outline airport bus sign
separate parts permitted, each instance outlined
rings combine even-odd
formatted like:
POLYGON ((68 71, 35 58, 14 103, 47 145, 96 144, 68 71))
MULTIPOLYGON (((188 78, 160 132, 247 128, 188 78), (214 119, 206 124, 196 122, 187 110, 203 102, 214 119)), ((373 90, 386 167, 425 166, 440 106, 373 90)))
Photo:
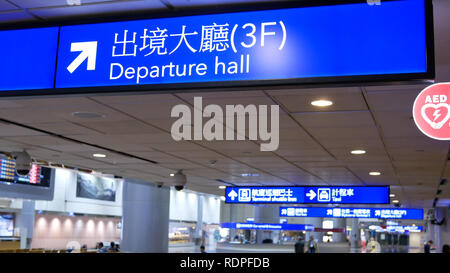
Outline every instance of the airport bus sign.
POLYGON ((220 228, 239 229, 245 229, 266 230, 282 230, 303 231, 314 231, 314 226, 312 225, 294 224, 279 223, 281 224, 271 223, 222 223, 220 228))
POLYGON ((276 186, 256 187, 227 187, 225 193, 225 203, 250 203, 254 204, 263 203, 286 203, 297 204, 301 203, 330 204, 389 204, 389 186, 364 187, 362 186, 299 186, 276 186))
POLYGON ((280 217, 315 217, 338 218, 368 218, 391 219, 404 219, 423 220, 423 209, 395 208, 337 208, 315 207, 280 207, 280 217))
POLYGON ((368 5, 366 1, 348 3, 343 1, 332 5, 318 6, 295 4, 270 9, 126 21, 106 22, 25 30, 21 33, 10 30, 0 31, 0 38, 6 42, 0 44, 0 96, 12 90, 21 91, 33 89, 46 89, 47 93, 74 93, 177 89, 288 84, 300 84, 392 80, 428 79, 435 77, 432 68, 433 51, 431 45, 432 29, 430 24, 431 6, 425 0, 406 0, 402 1, 387 1, 380 5, 368 5), (24 58, 17 56, 16 52, 22 52, 24 58), (10 67, 14 68, 14 73, 7 73, 10 67))

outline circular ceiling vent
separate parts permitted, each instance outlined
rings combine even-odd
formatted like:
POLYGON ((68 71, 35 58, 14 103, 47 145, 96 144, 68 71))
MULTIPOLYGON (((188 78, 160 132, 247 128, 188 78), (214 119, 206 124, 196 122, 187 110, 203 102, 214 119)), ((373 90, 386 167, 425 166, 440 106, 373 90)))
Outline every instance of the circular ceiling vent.
POLYGON ((79 118, 85 118, 89 119, 96 118, 101 118, 105 117, 105 115, 97 113, 91 112, 73 112, 72 115, 79 118))

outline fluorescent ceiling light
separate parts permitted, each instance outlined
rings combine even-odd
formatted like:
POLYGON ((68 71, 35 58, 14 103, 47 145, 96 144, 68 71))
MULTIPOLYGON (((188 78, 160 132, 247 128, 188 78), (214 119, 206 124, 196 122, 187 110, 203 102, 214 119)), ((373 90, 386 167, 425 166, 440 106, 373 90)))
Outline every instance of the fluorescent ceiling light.
POLYGON ((314 106, 321 107, 325 107, 330 106, 334 103, 332 101, 326 100, 316 100, 311 102, 311 104, 314 106))
POLYGON ((369 175, 373 176, 377 176, 381 175, 381 172, 373 171, 368 173, 370 174, 369 175))
POLYGON ((93 157, 101 158, 105 158, 107 156, 104 154, 93 154, 93 157))
POLYGON ((218 189, 225 189, 227 187, 222 185, 218 187, 220 188, 218 189))
POLYGON ((395 194, 390 194, 389 197, 391 198, 395 197, 395 194))
POLYGON ((169 175, 172 177, 175 175, 172 173, 169 175))
POLYGON ((352 150, 351 153, 352 154, 358 155, 363 154, 367 153, 366 152, 365 150, 352 150))
POLYGON ((394 200, 391 202, 395 203, 399 203, 399 200, 394 200))

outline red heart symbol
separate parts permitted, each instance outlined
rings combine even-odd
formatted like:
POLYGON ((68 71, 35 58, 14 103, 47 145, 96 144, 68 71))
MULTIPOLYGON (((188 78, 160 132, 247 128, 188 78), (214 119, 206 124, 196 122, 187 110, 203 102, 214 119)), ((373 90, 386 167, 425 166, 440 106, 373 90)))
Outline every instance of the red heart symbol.
POLYGON ((447 107, 440 107, 436 109, 435 109, 431 107, 425 110, 425 112, 428 118, 432 121, 436 123, 438 123, 444 119, 447 115, 448 111, 447 107))
POLYGON ((421 110, 421 113, 424 120, 434 129, 440 129, 450 118, 450 107, 449 105, 445 103, 441 103, 436 105, 431 103, 424 105, 421 110))

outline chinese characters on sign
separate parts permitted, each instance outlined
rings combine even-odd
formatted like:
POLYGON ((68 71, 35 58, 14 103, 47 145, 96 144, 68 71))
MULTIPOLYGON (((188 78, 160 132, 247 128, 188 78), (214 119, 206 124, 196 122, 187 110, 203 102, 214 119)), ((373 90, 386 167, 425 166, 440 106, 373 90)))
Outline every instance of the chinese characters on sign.
POLYGON ((389 203, 389 186, 375 187, 358 187, 342 186, 320 187, 298 186, 296 187, 270 186, 268 187, 227 187, 225 198, 226 203, 330 203, 353 204, 385 204, 389 203))
POLYGON ((392 219, 408 219, 423 220, 423 209, 408 209, 386 208, 335 208, 313 207, 280 207, 280 217, 312 217, 347 218, 369 218, 392 219))
MULTIPOLYGON (((145 28, 141 36, 136 32, 131 32, 126 29, 119 33, 114 33, 114 43, 112 47, 112 57, 146 57, 152 55, 171 55, 178 51, 184 49, 183 54, 201 54, 218 53, 230 50, 237 54, 237 47, 248 49, 256 46, 265 47, 268 36, 277 36, 277 32, 272 28, 279 26, 280 43, 277 49, 281 51, 284 47, 286 39, 286 29, 282 20, 278 22, 262 22, 260 35, 255 33, 256 25, 249 23, 245 24, 242 28, 250 27, 250 32, 244 37, 251 37, 251 43, 246 40, 238 41, 235 34, 239 29, 239 25, 235 24, 231 32, 228 23, 221 24, 203 25, 201 31, 189 30, 187 25, 182 25, 181 30, 172 32, 168 29, 157 26, 151 29, 145 28), (266 27, 272 27, 270 32, 266 27), (260 43, 256 45, 259 37, 260 43), (171 39, 177 41, 171 43, 171 39)), ((118 59, 110 64, 109 80, 117 80, 123 78, 135 80, 136 84, 141 83, 143 79, 170 77, 203 76, 214 70, 214 74, 231 75, 241 73, 249 73, 251 59, 249 54, 239 54, 237 61, 225 62, 220 59, 219 55, 215 55, 214 63, 202 62, 198 63, 182 64, 171 61, 162 65, 142 66, 134 67, 130 66, 126 68, 118 59)))
MULTIPOLYGON (((197 86, 220 87, 230 86, 265 85, 281 82, 288 83, 321 83, 326 77, 341 77, 338 82, 350 80, 355 76, 372 77, 391 74, 412 74, 427 73, 425 13, 423 0, 406 0, 399 3, 386 3, 374 9, 365 3, 350 5, 332 5, 312 7, 297 7, 268 10, 246 11, 174 17, 65 26, 60 27, 55 88, 71 88, 117 86, 128 90, 133 85, 154 85, 149 89, 180 88, 193 88, 197 86), (374 51, 360 50, 369 47, 378 49, 374 51), (177 86, 166 86, 171 83, 177 86)), ((332 202, 333 193, 329 191, 328 196, 332 202)))

